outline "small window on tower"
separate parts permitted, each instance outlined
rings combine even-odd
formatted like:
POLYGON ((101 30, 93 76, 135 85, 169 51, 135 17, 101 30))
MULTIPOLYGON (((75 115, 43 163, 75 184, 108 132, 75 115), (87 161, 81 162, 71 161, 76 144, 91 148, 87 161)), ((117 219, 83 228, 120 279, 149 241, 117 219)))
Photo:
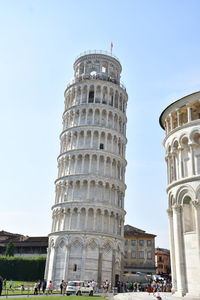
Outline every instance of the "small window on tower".
POLYGON ((77 264, 74 264, 73 271, 76 272, 77 270, 77 264))
POLYGON ((101 143, 100 145, 100 149, 104 149, 104 144, 101 143))
POLYGON ((104 67, 102 67, 102 73, 106 73, 106 68, 104 67))

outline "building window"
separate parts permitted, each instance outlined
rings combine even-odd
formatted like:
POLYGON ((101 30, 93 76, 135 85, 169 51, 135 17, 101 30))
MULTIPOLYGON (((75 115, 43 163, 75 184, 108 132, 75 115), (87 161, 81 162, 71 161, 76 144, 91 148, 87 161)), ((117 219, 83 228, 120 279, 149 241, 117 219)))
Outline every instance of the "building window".
POLYGON ((148 247, 152 246, 152 241, 151 240, 147 240, 147 245, 148 247))
POLYGON ((134 258, 135 260, 136 256, 136 251, 132 251, 131 254, 131 258, 134 258))
POLYGON ((144 251, 139 251, 139 257, 140 259, 144 259, 144 251))
POLYGON ((131 244, 132 246, 136 246, 137 244, 137 240, 133 239, 132 241, 131 239, 131 244))
POLYGON ((124 253, 124 258, 128 258, 128 252, 126 250, 124 253))
POLYGON ((144 246, 144 240, 139 240, 139 246, 144 246))
POLYGON ((152 252, 148 251, 147 254, 147 259, 152 259, 152 252))
POLYGON ((73 269, 74 272, 78 271, 77 270, 77 264, 74 264, 73 269))
POLYGON ((128 240, 125 240, 125 246, 128 246, 128 240))
POLYGON ((100 145, 100 149, 104 149, 104 144, 101 143, 100 145))

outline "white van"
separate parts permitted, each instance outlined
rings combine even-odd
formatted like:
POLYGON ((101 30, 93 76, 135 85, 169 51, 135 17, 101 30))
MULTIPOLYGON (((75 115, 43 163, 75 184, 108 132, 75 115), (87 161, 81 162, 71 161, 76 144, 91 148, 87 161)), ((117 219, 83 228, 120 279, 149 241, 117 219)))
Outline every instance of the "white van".
POLYGON ((66 291, 66 295, 72 295, 70 294, 81 295, 88 294, 89 296, 93 296, 93 288, 83 281, 69 281, 67 285, 66 291))

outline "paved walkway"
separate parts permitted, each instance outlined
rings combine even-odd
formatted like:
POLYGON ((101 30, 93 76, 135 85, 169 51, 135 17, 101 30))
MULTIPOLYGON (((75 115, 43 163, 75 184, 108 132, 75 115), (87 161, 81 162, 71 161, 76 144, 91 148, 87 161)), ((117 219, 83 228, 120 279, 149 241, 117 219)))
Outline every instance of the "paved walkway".
MULTIPOLYGON (((147 292, 131 292, 129 293, 121 293, 114 296, 114 300, 157 300, 157 299, 151 292, 150 296, 147 292)), ((172 299, 172 294, 170 293, 165 292, 161 292, 159 293, 162 299, 163 300, 170 300, 174 299, 175 300, 174 297, 172 299)))
MULTIPOLYGON (((113 297, 113 300, 157 300, 156 296, 154 296, 151 292, 150 296, 147 292, 133 292, 131 293, 122 293, 118 294, 113 297)), ((191 297, 187 296, 183 297, 178 297, 171 294, 173 293, 164 292, 160 292, 159 294, 162 299, 163 300, 200 300, 200 297, 191 297)))

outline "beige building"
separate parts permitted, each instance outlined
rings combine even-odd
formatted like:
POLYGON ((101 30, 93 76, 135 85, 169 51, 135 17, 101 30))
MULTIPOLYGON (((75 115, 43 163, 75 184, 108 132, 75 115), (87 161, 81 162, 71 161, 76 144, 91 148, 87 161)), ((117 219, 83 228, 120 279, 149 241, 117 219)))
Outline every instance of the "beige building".
POLYGON ((170 229, 170 238, 171 268, 173 284, 173 290, 177 296, 200 297, 200 92, 197 92, 180 99, 168 106, 162 113, 160 119, 161 127, 165 130, 166 136, 164 139, 165 154, 165 158, 167 165, 167 170, 168 184, 167 188, 168 200, 168 210, 170 229))
POLYGON ((155 239, 156 235, 147 233, 143 230, 134 227, 129 225, 125 225, 124 228, 125 247, 124 256, 124 274, 134 274, 138 272, 151 274, 155 272, 155 239))
POLYGON ((160 275, 165 275, 167 276, 171 274, 170 256, 170 251, 168 249, 160 248, 156 248, 155 251, 155 257, 156 269, 156 273, 160 275))

